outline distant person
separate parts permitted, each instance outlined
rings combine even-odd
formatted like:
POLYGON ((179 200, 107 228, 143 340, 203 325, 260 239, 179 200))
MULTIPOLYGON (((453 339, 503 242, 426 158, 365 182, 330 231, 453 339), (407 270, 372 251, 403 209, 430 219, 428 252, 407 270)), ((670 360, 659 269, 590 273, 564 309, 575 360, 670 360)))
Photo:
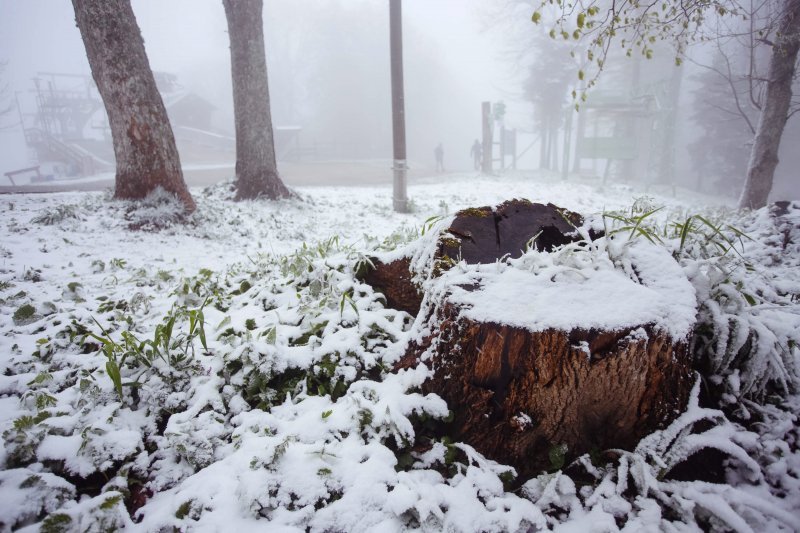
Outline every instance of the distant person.
POLYGON ((436 172, 444 172, 443 157, 443 147, 441 141, 436 147, 434 151, 436 162, 436 172))
POLYGON ((482 146, 478 139, 476 139, 473 144, 471 148, 471 154, 473 158, 474 165, 474 169, 478 171, 481 167, 482 157, 482 146))

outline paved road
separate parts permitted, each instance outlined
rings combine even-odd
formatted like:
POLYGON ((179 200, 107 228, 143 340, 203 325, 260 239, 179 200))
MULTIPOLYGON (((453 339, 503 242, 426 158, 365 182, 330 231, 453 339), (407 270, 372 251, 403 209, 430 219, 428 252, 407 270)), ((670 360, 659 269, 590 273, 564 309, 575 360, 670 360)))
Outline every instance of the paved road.
MULTIPOLYGON (((279 163, 279 169, 282 178, 288 186, 327 186, 331 185, 350 186, 383 185, 391 184, 392 180, 391 162, 384 160, 365 160, 363 161, 329 161, 294 163, 279 163)), ((97 175, 96 179, 86 178, 79 180, 67 180, 28 185, 0 185, 0 194, 15 193, 36 193, 74 191, 95 191, 108 189, 114 187, 114 175, 110 174, 97 175)), ((214 165, 187 165, 184 169, 184 177, 189 187, 205 187, 234 177, 234 164, 214 165)), ((409 172, 409 181, 434 174, 428 168, 412 169, 409 172)))

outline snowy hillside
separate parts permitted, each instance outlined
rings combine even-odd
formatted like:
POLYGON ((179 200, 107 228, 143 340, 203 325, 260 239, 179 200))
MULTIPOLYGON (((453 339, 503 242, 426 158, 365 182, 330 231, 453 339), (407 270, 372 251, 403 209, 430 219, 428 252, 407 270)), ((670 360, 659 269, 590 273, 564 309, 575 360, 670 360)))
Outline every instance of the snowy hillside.
MULTIPOLYGON (((388 188, 304 188, 293 201, 233 203, 226 185, 192 192, 199 207, 185 224, 175 223, 178 207, 159 195, 139 204, 112 202, 104 192, 0 196, 0 366, 0 429, 5 443, 0 458, 0 530, 97 531, 123 527, 136 531, 522 531, 551 529, 561 531, 800 531, 800 434, 798 430, 800 347, 800 205, 791 205, 779 216, 766 210, 743 214, 686 197, 648 196, 627 186, 556 182, 525 177, 478 178, 466 175, 412 185, 413 214, 393 214, 388 188), (694 290, 699 311, 693 349, 701 371, 688 409, 671 426, 644 439, 635 450, 606 450, 564 465, 554 454, 550 471, 530 480, 516 479, 510 468, 486 459, 466 444, 425 434, 430 423, 449 417, 449 407, 439 397, 418 392, 430 369, 391 371, 415 331, 414 316, 384 307, 383 297, 354 276, 372 253, 397 249, 438 228, 436 221, 462 208, 496 204, 513 197, 552 203, 604 222, 606 233, 593 250, 602 257, 620 256, 632 241, 665 248, 679 263, 694 290), (697 451, 692 467, 679 466, 697 451)), ((685 331, 685 312, 664 327, 685 331)), ((539 261, 531 252, 519 263, 539 261)))

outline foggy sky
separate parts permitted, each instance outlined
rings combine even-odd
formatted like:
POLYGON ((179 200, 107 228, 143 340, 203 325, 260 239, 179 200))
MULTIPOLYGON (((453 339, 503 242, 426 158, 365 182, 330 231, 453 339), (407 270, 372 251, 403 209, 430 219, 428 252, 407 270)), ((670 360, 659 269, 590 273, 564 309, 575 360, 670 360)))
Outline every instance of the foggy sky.
MULTIPOLYGON (((514 27, 499 24, 491 8, 506 5, 500 0, 403 0, 406 123, 409 165, 433 174, 435 145, 443 143, 447 171, 471 170, 470 145, 481 135, 480 102, 504 100, 507 105, 506 126, 522 130, 517 149, 533 148, 520 163, 527 169, 538 165, 536 117, 531 103, 522 100, 523 86, 530 65, 541 59, 528 37, 537 29, 529 22, 528 7, 518 2, 514 11, 503 11, 514 27)), ((300 142, 306 145, 337 143, 357 155, 386 162, 392 159, 389 59, 388 0, 264 0, 265 40, 274 126, 300 126, 300 142)), ((208 99, 215 106, 214 127, 223 132, 233 133, 233 121, 228 34, 221 0, 131 0, 153 71, 176 73, 183 87, 208 99)), ((91 74, 70 3, 65 0, 0 0, 0 61, 8 62, 0 86, 7 82, 11 93, 30 98, 36 72, 91 74)), ((697 67, 684 63, 678 118, 675 183, 693 188, 701 178, 687 155, 686 146, 697 138, 698 125, 690 120, 695 100, 697 67)), ((31 164, 20 127, 13 127, 15 112, 0 121, 0 173, 31 164)), ((776 196, 796 198, 798 183, 791 159, 781 155, 775 186, 776 196)), ((800 122, 796 117, 789 123, 781 145, 781 154, 795 154, 800 122)), ((630 69, 630 61, 609 62, 598 87, 615 85, 615 70, 630 69)), ((658 76, 669 78, 670 53, 664 67, 659 66, 660 56, 651 64, 658 76)), ((544 56, 556 67, 574 63, 565 54, 562 61, 554 52, 544 56)), ((545 72, 534 83, 546 82, 551 73, 545 72)), ((566 92, 562 106, 566 110, 572 105, 566 92)), ((744 174, 745 168, 735 171, 739 180, 744 174)), ((602 172, 602 161, 591 164, 602 172)), ((624 79, 618 90, 627 90, 624 79)))
MULTIPOLYGON (((479 0, 405 0, 403 4, 408 151, 410 164, 433 165, 433 148, 437 142, 443 142, 448 170, 469 167, 469 144, 480 135, 480 101, 506 99, 508 81, 514 74, 499 62, 501 46, 493 36, 480 32, 479 0), (429 87, 431 76, 437 77, 437 88, 429 87)), ((371 136, 386 137, 382 142, 391 147, 391 121, 388 40, 388 0, 266 0, 264 9, 266 46, 272 98, 317 99, 313 101, 293 102, 294 107, 313 111, 336 103, 323 100, 326 83, 348 84, 348 70, 362 63, 374 66, 375 73, 351 89, 364 101, 376 100, 369 115, 376 115, 378 100, 387 104, 373 124, 363 124, 363 129, 379 127, 371 136), (303 32, 307 22, 322 12, 336 9, 339 3, 351 12, 330 31, 344 39, 350 34, 370 31, 374 37, 364 50, 337 58, 342 80, 302 80, 303 65, 313 63, 315 51, 307 45, 303 50, 307 57, 296 57, 289 69, 279 70, 278 57, 291 42, 315 38, 303 32), (288 72, 299 79, 289 92, 281 76, 288 72), (369 13, 370 18, 360 17, 359 13, 369 13)), ((184 87, 210 100, 217 108, 215 120, 221 128, 232 131, 232 105, 228 35, 221 0, 133 0, 132 4, 144 39, 152 70, 176 73, 184 87)), ((80 35, 76 27, 71 2, 47 0, 0 0, 0 60, 8 61, 4 78, 12 91, 30 91, 36 72, 90 73, 80 35)), ((0 133, 0 172, 26 165, 29 159, 20 132, 4 131, 0 133)), ((283 102, 272 101, 275 127, 298 120, 318 142, 336 134, 314 123, 314 116, 284 117, 277 110, 283 102)), ((383 156, 391 160, 390 150, 383 156)))

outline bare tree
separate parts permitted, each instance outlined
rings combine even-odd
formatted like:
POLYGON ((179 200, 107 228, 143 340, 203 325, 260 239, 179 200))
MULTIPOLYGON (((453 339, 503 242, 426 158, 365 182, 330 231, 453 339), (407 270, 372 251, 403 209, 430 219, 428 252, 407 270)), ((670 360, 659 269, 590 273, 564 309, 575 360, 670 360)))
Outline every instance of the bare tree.
POLYGON ((792 96, 792 82, 794 77, 800 44, 800 0, 784 0, 771 52, 763 107, 760 115, 748 166, 744 189, 739 201, 739 206, 743 208, 759 208, 765 206, 772 187, 774 172, 778 162, 778 152, 783 132, 789 113, 792 96))
MULTIPOLYGON (((636 50, 649 59, 653 54, 655 41, 668 41, 674 44, 677 52, 676 61, 679 65, 686 46, 703 35, 702 30, 710 13, 741 16, 743 11, 737 0, 657 0, 650 2, 641 2, 637 0, 606 4, 597 0, 579 0, 575 2, 564 0, 539 0, 539 8, 531 15, 535 24, 546 20, 543 16, 551 6, 555 6, 556 12, 550 33, 552 37, 588 42, 587 59, 594 62, 594 76, 589 76, 588 88, 593 86, 604 65, 612 43, 619 41, 629 56, 636 50)), ((772 41, 765 40, 771 47, 770 62, 762 108, 756 130, 743 192, 740 201, 740 207, 758 208, 765 205, 772 186, 774 171, 778 162, 777 154, 787 117, 792 96, 791 86, 800 44, 800 0, 780 0, 778 24, 772 41)), ((582 80, 586 75, 582 69, 578 74, 582 80)))
POLYGON ((523 84, 523 97, 532 104, 534 109, 534 121, 540 132, 540 168, 545 169, 558 170, 558 132, 562 128, 569 101, 570 86, 575 77, 576 63, 566 60, 565 57, 568 53, 560 43, 549 38, 541 32, 531 32, 531 37, 526 44, 536 53, 536 57, 527 68, 528 74, 523 84))
MULTIPOLYGON (((704 133, 692 147, 692 157, 696 160, 698 175, 717 175, 724 190, 730 190, 734 182, 738 191, 742 191, 749 159, 757 129, 759 118, 764 109, 767 85, 769 77, 766 69, 773 51, 773 44, 783 7, 782 0, 751 0, 748 5, 742 4, 743 17, 719 17, 714 25, 705 32, 706 38, 715 50, 711 63, 703 63, 690 59, 695 64, 705 69, 694 78, 701 84, 696 93, 697 97, 693 119, 704 133)), ((789 107, 787 120, 800 109, 800 102, 796 97, 789 107)), ((796 68, 791 92, 797 97, 800 87, 796 68)))
MULTIPOLYGON (((10 97, 9 84, 3 81, 3 75, 5 71, 7 63, 5 62, 0 62, 0 119, 10 114, 13 108, 13 104, 10 97)), ((0 122, 0 128, 6 128, 9 126, 3 125, 5 122, 0 122)))
POLYGON ((158 91, 146 54, 142 37, 129 0, 73 0, 76 21, 84 43, 93 77, 103 100, 110 124, 116 161, 115 199, 141 199, 160 187, 176 196, 190 213, 197 207, 185 184, 174 137, 161 96, 158 91))
POLYGON ((738 75, 740 67, 744 66, 744 50, 738 48, 727 55, 717 52, 709 64, 699 64, 704 68, 691 77, 694 85, 691 118, 699 133, 695 141, 688 146, 693 171, 697 179, 697 188, 702 191, 732 194, 734 187, 737 194, 741 191, 755 129, 752 118, 757 116, 758 111, 753 109, 745 93, 747 84, 745 79, 738 75))
POLYGON ((262 197, 273 199, 291 196, 290 192, 279 177, 275 153, 269 94, 262 18, 263 0, 223 0, 229 32, 230 44, 236 138, 236 199, 241 200, 262 197))

